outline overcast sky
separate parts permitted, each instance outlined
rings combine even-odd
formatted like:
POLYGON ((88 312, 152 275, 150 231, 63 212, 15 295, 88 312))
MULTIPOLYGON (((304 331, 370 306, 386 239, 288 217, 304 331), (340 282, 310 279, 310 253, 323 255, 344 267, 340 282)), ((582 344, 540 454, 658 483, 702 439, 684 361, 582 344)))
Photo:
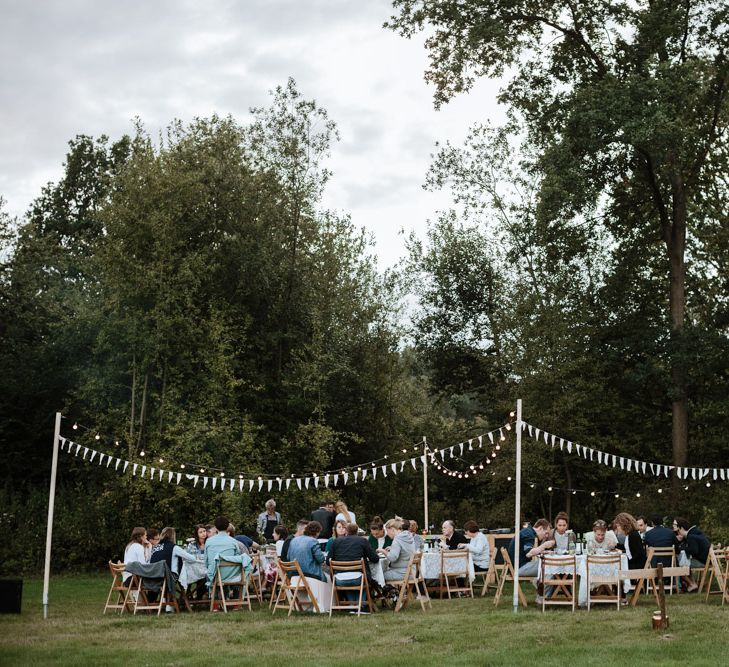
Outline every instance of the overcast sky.
POLYGON ((472 122, 501 121, 504 113, 496 104, 497 84, 485 81, 438 112, 432 108, 433 89, 422 78, 428 62, 421 40, 408 41, 380 26, 392 14, 389 0, 239 0, 235 1, 89 0, 0 0, 0 84, 4 93, 0 111, 0 195, 7 199, 7 212, 20 216, 45 183, 59 178, 68 140, 80 133, 117 137, 132 130, 131 119, 138 116, 152 134, 175 118, 230 114, 244 122, 251 106, 268 106, 268 91, 294 76, 300 93, 327 109, 342 134, 328 166, 335 172, 326 192, 325 206, 351 213, 354 223, 374 233, 381 267, 393 265, 405 250, 400 230, 424 232, 427 219, 446 204, 447 198, 421 190, 435 140, 460 142, 472 122))

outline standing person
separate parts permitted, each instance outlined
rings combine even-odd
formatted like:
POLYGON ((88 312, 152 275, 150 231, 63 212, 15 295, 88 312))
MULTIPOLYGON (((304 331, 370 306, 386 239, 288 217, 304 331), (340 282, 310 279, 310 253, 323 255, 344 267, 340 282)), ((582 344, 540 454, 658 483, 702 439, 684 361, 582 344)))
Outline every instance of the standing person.
MULTIPOLYGON (((710 541, 696 525, 691 525, 687 519, 677 516, 674 520, 674 526, 676 530, 676 537, 679 543, 679 549, 685 552, 686 556, 690 559, 690 568, 703 569, 708 558, 711 547, 710 541)), ((688 592, 694 592, 699 587, 690 575, 681 578, 688 592)))
POLYGON ((616 534, 619 538, 621 534, 625 536, 624 546, 628 562, 629 569, 641 569, 645 567, 646 557, 645 546, 640 536, 635 519, 631 514, 623 512, 619 514, 615 517, 614 523, 616 534))
POLYGON ((288 552, 288 560, 298 562, 302 572, 306 577, 310 577, 324 582, 328 581, 327 575, 323 572, 321 565, 325 562, 325 555, 321 550, 318 539, 322 525, 315 521, 311 521, 305 526, 303 535, 295 537, 289 545, 288 552))
POLYGON ((459 544, 459 548, 468 550, 471 554, 475 572, 483 572, 488 570, 489 566, 489 557, 490 557, 488 540, 484 534, 480 532, 478 525, 473 519, 464 524, 465 537, 469 539, 469 543, 459 544))
POLYGON ((276 503, 274 499, 269 499, 265 504, 265 511, 258 515, 257 522, 257 533, 264 536, 267 542, 273 542, 273 531, 275 527, 281 523, 281 514, 276 511, 276 503))
POLYGON ((311 520, 319 522, 322 527, 320 535, 321 539, 328 539, 332 537, 336 514, 333 501, 329 500, 324 500, 321 503, 319 508, 311 513, 311 520))
POLYGON ((296 537, 303 536, 307 525, 310 522, 304 519, 300 519, 297 523, 295 533, 285 538, 282 545, 280 557, 285 561, 290 561, 288 551, 292 540, 296 537))
POLYGON ((449 550, 453 550, 457 549, 459 544, 464 543, 466 539, 463 533, 455 529, 455 523, 451 520, 445 520, 442 525, 441 545, 445 548, 446 546, 449 550))
POLYGON ((347 506, 343 501, 340 500, 335 503, 335 509, 337 513, 335 518, 337 520, 341 519, 345 521, 345 523, 356 523, 356 517, 355 513, 349 510, 347 506))
MULTIPOLYGON (((389 563, 389 567, 384 571, 384 579, 387 581, 396 581, 404 579, 406 575, 408 562, 415 550, 412 535, 407 528, 403 529, 405 525, 405 521, 399 518, 389 519, 385 524, 386 534, 392 538, 392 545, 386 549, 378 549, 378 553, 384 555, 389 563)), ((409 522, 407 525, 409 529, 409 522)))
MULTIPOLYGON (((125 548, 124 557, 124 565, 134 562, 147 563, 148 559, 145 552, 145 548, 148 544, 146 534, 148 533, 144 527, 136 527, 132 530, 130 541, 125 548)), ((122 575, 122 582, 125 584, 132 574, 125 571, 122 575)))
POLYGON ((370 534, 367 539, 370 545, 374 550, 387 548, 392 545, 392 540, 385 532, 384 524, 380 516, 375 516, 372 520, 370 526, 370 534))

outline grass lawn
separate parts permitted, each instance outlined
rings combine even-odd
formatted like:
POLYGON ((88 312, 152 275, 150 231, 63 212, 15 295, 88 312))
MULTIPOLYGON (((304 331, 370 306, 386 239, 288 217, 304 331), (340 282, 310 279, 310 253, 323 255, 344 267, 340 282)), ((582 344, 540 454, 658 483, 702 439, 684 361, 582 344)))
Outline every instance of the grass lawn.
POLYGON ((652 598, 644 597, 636 609, 577 611, 550 608, 545 615, 534 606, 515 615, 508 600, 496 611, 492 597, 433 602, 433 610, 423 614, 416 605, 397 615, 387 610, 368 617, 296 615, 288 618, 280 611, 273 618, 267 609, 224 614, 203 612, 159 617, 102 615, 110 578, 100 575, 54 577, 51 581, 49 620, 42 620, 41 579, 25 580, 22 614, 0 616, 0 665, 199 665, 252 664, 264 665, 401 664, 436 665, 525 665, 530 664, 572 666, 617 664, 720 665, 729 662, 729 607, 721 607, 716 597, 706 604, 696 594, 667 597, 671 628, 666 634, 651 629, 652 598))

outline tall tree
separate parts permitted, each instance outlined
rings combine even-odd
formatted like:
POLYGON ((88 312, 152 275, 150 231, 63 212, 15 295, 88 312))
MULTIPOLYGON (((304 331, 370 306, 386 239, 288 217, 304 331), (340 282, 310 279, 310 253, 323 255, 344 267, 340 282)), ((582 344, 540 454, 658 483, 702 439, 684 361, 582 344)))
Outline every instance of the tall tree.
POLYGON ((387 25, 408 38, 427 28, 430 33, 425 42, 431 58, 426 78, 435 85, 436 107, 470 89, 477 77, 512 75, 498 99, 526 124, 530 144, 540 150, 539 167, 544 174, 537 214, 549 225, 578 215, 585 208, 600 203, 613 221, 612 230, 619 239, 631 236, 635 225, 648 229, 646 237, 663 244, 664 286, 655 299, 666 303, 667 324, 671 337, 670 360, 673 464, 687 464, 689 384, 686 321, 686 242, 696 230, 696 220, 688 216, 692 206, 710 191, 727 166, 718 158, 725 154, 729 116, 729 67, 727 61, 729 6, 719 0, 686 1, 658 0, 639 1, 589 0, 579 3, 568 0, 442 0, 394 0, 397 13, 387 25))

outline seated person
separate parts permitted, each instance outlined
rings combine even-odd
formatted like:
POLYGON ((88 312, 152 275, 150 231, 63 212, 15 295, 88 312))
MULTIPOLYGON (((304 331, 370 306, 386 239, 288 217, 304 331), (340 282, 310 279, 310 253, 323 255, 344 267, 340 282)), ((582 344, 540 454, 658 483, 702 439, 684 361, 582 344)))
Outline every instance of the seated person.
MULTIPOLYGON (((227 517, 220 515, 215 520, 216 534, 207 539, 205 551, 205 560, 207 572, 207 582, 208 588, 212 588, 219 560, 242 564, 244 569, 250 565, 250 556, 241 553, 241 544, 226 532, 230 522, 227 517)), ((233 566, 221 568, 221 574, 224 580, 235 580, 238 576, 238 568, 233 566)))
MULTIPOLYGON (((703 569, 708 558, 711 545, 710 541, 696 525, 691 525, 687 519, 681 517, 677 517, 673 520, 677 530, 676 536, 679 543, 679 549, 685 552, 690 559, 690 567, 694 569, 703 569)), ((690 575, 687 577, 682 577, 682 581, 686 586, 686 591, 691 592, 697 590, 698 586, 690 575)))
POLYGON ((273 534, 275 542, 276 552, 277 556, 281 558, 284 542, 288 537, 288 530, 285 525, 279 525, 274 528, 274 532, 273 534))
POLYGON ((628 513, 624 512, 618 514, 614 521, 616 536, 625 535, 624 546, 625 552, 628 559, 628 565, 629 569, 641 569, 645 567, 646 557, 645 546, 638 531, 636 522, 633 516, 628 513))
MULTIPOLYGON (((379 557, 377 553, 372 547, 367 539, 358 535, 358 525, 350 522, 346 527, 346 535, 334 541, 327 555, 327 562, 333 561, 358 561, 363 559, 372 563, 379 563, 379 557)), ((336 575, 337 583, 349 586, 358 586, 361 582, 361 575, 356 572, 343 572, 336 575)), ((358 599, 358 593, 354 591, 344 591, 345 598, 353 601, 358 599)), ((373 584, 370 568, 366 566, 365 571, 368 581, 368 586, 373 584)))
POLYGON ((341 519, 337 519, 335 523, 334 530, 334 535, 328 539, 324 550, 328 553, 331 549, 333 544, 336 539, 341 538, 347 535, 347 522, 341 519))
POLYGON ((143 562, 149 563, 151 554, 152 547, 158 544, 160 540, 160 533, 158 529, 152 528, 148 528, 147 530, 145 546, 145 556, 146 560, 143 562))
POLYGON ((205 525, 199 524, 195 526, 193 539, 188 540, 186 550, 197 558, 202 558, 204 555, 205 542, 207 538, 207 531, 205 525))
POLYGON ((234 525, 232 523, 228 529, 228 534, 232 536, 244 547, 243 552, 248 553, 259 550, 260 549, 260 545, 247 535, 243 534, 236 534, 237 532, 234 525))
MULTIPOLYGON (((652 528, 646 532, 644 539, 645 547, 666 548, 672 548, 675 550, 679 543, 675 535, 671 529, 663 525, 663 518, 659 515, 653 515, 651 518, 652 528)), ((660 562, 665 567, 670 567, 672 564, 672 558, 668 556, 654 556, 649 567, 655 567, 660 562)))
POLYGON ((320 547, 318 539, 321 529, 321 525, 315 521, 309 521, 304 530, 303 535, 293 538, 288 547, 288 561, 298 561, 302 573, 307 576, 327 583, 328 579, 321 566, 325 560, 325 556, 320 547))
POLYGON ((189 553, 176 544, 176 532, 174 528, 170 527, 166 527, 161 531, 159 543, 152 547, 150 559, 150 563, 165 561, 173 575, 177 579, 181 570, 183 560, 193 562, 197 560, 195 556, 189 553))
MULTIPOLYGON (((144 563, 148 562, 144 547, 148 544, 146 536, 147 530, 142 527, 135 527, 132 532, 130 541, 125 548, 124 557, 124 565, 134 562, 144 563)), ((125 571, 122 575, 122 582, 126 584, 132 574, 125 571)))
MULTIPOLYGON (((520 544, 520 551, 518 575, 526 577, 538 577, 540 562, 538 556, 544 552, 553 549, 556 542, 550 538, 551 530, 551 523, 545 518, 541 518, 535 522, 533 526, 522 528, 519 534, 520 544), (541 541, 538 546, 533 546, 537 538, 541 541)), ((514 565, 516 539, 512 537, 507 550, 513 566, 514 565)), ((553 591, 553 587, 545 587, 544 596, 549 597, 553 591)), ((537 603, 541 603, 542 599, 538 594, 537 603)))
POLYGON ((373 550, 384 549, 392 545, 392 540, 385 532, 384 524, 382 520, 379 516, 375 516, 370 523, 370 534, 367 539, 373 550))
POLYGON ((489 545, 487 537, 480 531, 477 523, 473 520, 469 520, 464 525, 465 537, 469 539, 469 543, 460 544, 459 548, 466 549, 470 552, 476 572, 484 572, 488 570, 489 566, 489 545))
POLYGON ((566 554, 569 550, 569 536, 568 530, 569 524, 569 518, 566 512, 559 512, 555 519, 555 528, 552 534, 552 538, 555 543, 555 551, 558 553, 562 553, 566 554))
POLYGON ((389 566, 384 572, 384 579, 387 581, 399 581, 405 579, 408 563, 415 550, 412 535, 409 531, 409 521, 406 525, 404 520, 399 518, 395 518, 387 521, 385 525, 386 534, 393 540, 391 546, 385 549, 377 549, 378 553, 384 555, 388 562, 389 566))
POLYGON ((635 518, 636 520, 636 525, 641 538, 644 540, 647 532, 653 527, 646 518, 644 515, 640 515, 635 518))
POLYGON ((281 554, 280 558, 285 561, 293 560, 288 557, 288 551, 292 540, 297 537, 304 535, 304 531, 309 522, 308 520, 300 519, 297 524, 295 533, 285 538, 281 549, 281 554))
POLYGON ((596 520, 593 525, 593 529, 592 533, 588 533, 586 537, 586 549, 588 555, 605 554, 616 549, 617 545, 617 539, 613 531, 608 531, 606 522, 602 520, 596 520))
POLYGON ((218 532, 218 531, 214 524, 207 524, 206 527, 207 538, 209 538, 219 533, 218 532))
POLYGON ((418 524, 414 520, 410 520, 409 527, 409 531, 412 533, 414 542, 414 547, 416 551, 422 551, 424 546, 424 540, 422 536, 418 533, 418 524))
POLYGON ((442 525, 441 546, 450 550, 454 550, 458 548, 458 545, 464 543, 466 539, 463 533, 455 530, 455 523, 451 520, 445 520, 442 525))

